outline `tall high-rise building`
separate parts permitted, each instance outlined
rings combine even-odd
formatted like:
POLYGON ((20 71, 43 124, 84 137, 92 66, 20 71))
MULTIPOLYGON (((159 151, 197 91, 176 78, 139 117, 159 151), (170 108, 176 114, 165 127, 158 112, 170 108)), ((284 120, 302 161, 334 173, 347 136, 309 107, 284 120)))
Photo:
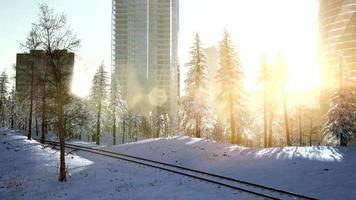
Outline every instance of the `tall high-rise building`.
MULTIPOLYGON (((320 102, 322 115, 326 113, 329 107, 330 90, 337 85, 340 64, 347 68, 351 71, 356 69, 356 0, 320 0, 319 15, 320 46, 320 56, 321 76, 322 90, 320 102)), ((356 74, 351 74, 352 76, 356 76, 356 74)))
POLYGON ((179 0, 113 0, 112 5, 112 10, 113 14, 112 21, 112 63, 115 75, 118 79, 121 85, 123 98, 127 101, 130 109, 146 114, 157 107, 162 107, 168 112, 173 114, 177 108, 177 78, 177 71, 178 61, 177 57, 178 39, 179 17, 179 0))

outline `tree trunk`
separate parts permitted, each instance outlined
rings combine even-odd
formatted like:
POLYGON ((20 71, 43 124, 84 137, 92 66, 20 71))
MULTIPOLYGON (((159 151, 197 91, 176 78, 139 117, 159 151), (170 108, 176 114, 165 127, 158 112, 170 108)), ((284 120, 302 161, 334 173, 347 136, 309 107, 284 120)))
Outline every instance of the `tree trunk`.
POLYGON ((122 139, 122 144, 126 143, 125 142, 125 118, 123 121, 123 126, 122 139))
POLYGON ((33 104, 32 99, 31 97, 30 104, 29 112, 28 127, 28 133, 27 137, 29 141, 30 140, 32 139, 32 106, 33 106, 32 102, 33 104))
POLYGON ((236 144, 243 145, 242 135, 240 134, 241 132, 241 127, 242 129, 241 124, 242 123, 238 123, 238 120, 239 119, 235 118, 235 124, 236 130, 235 128, 236 134, 236 144))
POLYGON ((263 87, 265 87, 264 90, 264 146, 266 149, 269 145, 268 144, 268 135, 267 122, 268 124, 267 119, 268 121, 267 116, 267 99, 266 99, 267 97, 266 86, 263 87))
POLYGON ((195 133, 195 137, 198 138, 202 137, 201 136, 201 117, 199 116, 197 116, 196 119, 195 133))
POLYGON ((42 85, 42 114, 41 119, 42 117, 41 132, 41 143, 44 145, 47 132, 47 104, 46 100, 47 86, 47 68, 45 65, 43 71, 44 71, 44 75, 42 85))
POLYGON ((131 140, 132 138, 132 120, 130 119, 128 123, 128 136, 131 140))
POLYGON ((270 109, 268 123, 268 147, 272 147, 273 145, 273 108, 274 110, 273 104, 270 109))
POLYGON ((302 108, 300 105, 299 112, 299 143, 301 147, 302 145, 302 108))
POLYGON ((165 122, 165 137, 168 137, 169 131, 169 125, 168 118, 166 115, 165 122))
POLYGON ((134 123, 135 131, 134 135, 135 133, 135 142, 137 142, 138 138, 138 133, 137 124, 137 120, 135 115, 135 122, 134 123))
POLYGON ((26 124, 27 120, 26 114, 24 114, 24 118, 22 119, 24 119, 22 125, 22 130, 26 130, 27 127, 26 126, 27 122, 26 124))
POLYGON ((38 120, 36 116, 35 119, 35 126, 36 132, 36 136, 38 136, 38 120))
POLYGON ((237 139, 236 134, 236 130, 235 119, 233 111, 233 106, 231 94, 229 96, 229 105, 230 119, 230 123, 231 139, 231 143, 233 144, 237 144, 238 140, 237 142, 236 137, 237 139))
POLYGON ((99 145, 100 143, 100 129, 101 123, 100 125, 101 121, 100 119, 101 117, 101 102, 99 102, 97 116, 97 123, 96 138, 96 144, 99 145))
MULTIPOLYGON (((12 114, 11 117, 11 129, 15 128, 14 127, 14 114, 12 114)), ((14 112, 14 111, 13 110, 13 112, 14 112)))
POLYGON ((311 120, 310 130, 309 134, 309 138, 310 146, 312 146, 312 133, 313 125, 313 121, 311 120))
POLYGON ((43 84, 43 91, 44 89, 42 96, 42 117, 41 134, 41 143, 44 144, 46 135, 46 127, 47 121, 46 116, 47 110, 46 99, 45 88, 45 84, 43 84))
POLYGON ((160 116, 158 113, 157 124, 156 137, 159 138, 160 133, 161 121, 160 116))
POLYGON ((348 142, 347 143, 347 138, 345 138, 345 137, 342 133, 340 136, 340 146, 345 147, 346 147, 348 142))
POLYGON ((5 97, 3 101, 2 112, 2 127, 5 127, 5 106, 6 108, 5 101, 5 97))
POLYGON ((269 146, 268 143, 268 135, 267 118, 267 82, 266 65, 265 61, 264 59, 263 68, 263 77, 264 95, 264 127, 264 146, 265 148, 269 146))
POLYGON ((291 144, 290 139, 290 135, 288 121, 288 116, 286 104, 286 98, 284 88, 282 91, 283 104, 284 116, 285 125, 286 139, 287 146, 290 146, 291 144))
POLYGON ((31 74, 31 78, 30 93, 30 103, 29 114, 29 118, 28 125, 29 123, 28 132, 28 140, 31 140, 32 138, 32 120, 33 104, 33 98, 34 82, 34 56, 32 56, 31 74))
POLYGON ((62 88, 61 82, 59 82, 59 90, 57 98, 58 113, 58 127, 60 143, 60 168, 59 181, 64 182, 66 182, 66 176, 65 157, 65 139, 64 120, 64 110, 62 88))
POLYGON ((65 114, 63 117, 63 130, 64 128, 66 135, 67 133, 66 137, 70 138, 74 138, 73 137, 72 133, 68 133, 66 132, 67 128, 66 124, 67 126, 67 117, 65 114))
POLYGON ((116 116, 114 111, 113 118, 113 145, 116 145, 116 116))
MULTIPOLYGON (((338 75, 339 87, 338 89, 339 93, 343 90, 344 86, 343 77, 343 70, 342 59, 342 55, 340 55, 339 60, 339 73, 338 75)), ((347 138, 343 135, 345 134, 340 134, 340 146, 347 146, 347 138)))

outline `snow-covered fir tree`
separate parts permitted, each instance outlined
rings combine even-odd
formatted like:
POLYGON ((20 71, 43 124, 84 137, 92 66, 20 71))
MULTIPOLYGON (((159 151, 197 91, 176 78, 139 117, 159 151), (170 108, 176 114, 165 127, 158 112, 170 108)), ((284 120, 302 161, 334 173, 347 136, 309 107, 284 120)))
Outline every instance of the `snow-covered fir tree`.
POLYGON ((326 135, 325 139, 331 141, 333 140, 341 146, 347 146, 351 138, 355 137, 356 133, 356 81, 352 77, 349 70, 344 66, 342 65, 342 61, 340 61, 339 76, 339 87, 335 89, 332 93, 330 100, 330 108, 326 115, 327 119, 324 128, 324 132, 326 135))
POLYGON ((103 63, 99 66, 99 67, 93 78, 92 83, 91 94, 91 98, 93 105, 95 109, 96 117, 96 131, 95 136, 96 144, 100 144, 101 130, 102 117, 101 117, 103 109, 104 107, 105 109, 105 101, 107 94, 108 80, 108 76, 106 71, 105 71, 103 63))
POLYGON ((243 117, 241 116, 245 115, 244 105, 243 101, 244 97, 244 77, 240 61, 234 49, 228 32, 226 30, 224 33, 223 39, 220 43, 220 66, 217 71, 216 80, 220 86, 220 90, 218 95, 217 100, 220 105, 221 111, 224 115, 223 117, 229 120, 230 136, 231 143, 236 144, 240 144, 241 142, 243 126, 242 125, 243 117), (236 124, 237 121, 240 124, 236 124))
POLYGON ((186 64, 189 68, 185 82, 186 84, 185 95, 182 99, 182 104, 184 112, 184 116, 182 121, 182 125, 184 128, 184 130, 194 134, 194 136, 200 138, 202 135, 202 131, 212 128, 210 122, 211 118, 210 109, 208 103, 208 99, 209 101, 206 85, 207 87, 207 73, 206 56, 203 48, 198 34, 196 34, 193 45, 190 52, 190 62, 186 64))
POLYGON ((119 119, 123 116, 123 114, 127 112, 127 108, 126 103, 122 98, 120 85, 119 83, 118 76, 114 75, 117 73, 113 73, 113 75, 111 79, 110 92, 110 102, 109 107, 110 117, 110 121, 112 125, 112 129, 113 145, 117 144, 116 143, 116 131, 117 133, 119 119))

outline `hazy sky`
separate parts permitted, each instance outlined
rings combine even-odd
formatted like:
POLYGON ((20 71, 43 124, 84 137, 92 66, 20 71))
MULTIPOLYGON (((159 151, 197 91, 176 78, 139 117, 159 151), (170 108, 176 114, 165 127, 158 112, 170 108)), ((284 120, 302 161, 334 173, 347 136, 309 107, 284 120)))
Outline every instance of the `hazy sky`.
MULTIPOLYGON (((179 54, 181 66, 188 61, 188 54, 195 32, 199 32, 206 47, 218 44, 222 37, 222 33, 225 27, 231 33, 232 39, 240 54, 251 85, 255 84, 255 78, 261 53, 266 51, 273 59, 273 54, 278 50, 282 50, 285 54, 287 62, 290 66, 291 81, 290 86, 299 88, 301 83, 318 84, 317 49, 317 0, 180 0, 180 31, 179 54), (303 77, 306 81, 295 81, 303 77)), ((0 0, 0 70, 5 70, 13 75, 12 65, 16 63, 16 53, 20 52, 19 43, 23 41, 31 27, 31 22, 37 21, 38 3, 43 2, 48 2, 50 6, 59 12, 64 11, 67 15, 69 24, 74 30, 82 41, 82 45, 77 53, 74 82, 74 92, 82 94, 87 94, 92 77, 98 65, 103 61, 109 70, 110 64, 111 34, 111 0, 0 0)))

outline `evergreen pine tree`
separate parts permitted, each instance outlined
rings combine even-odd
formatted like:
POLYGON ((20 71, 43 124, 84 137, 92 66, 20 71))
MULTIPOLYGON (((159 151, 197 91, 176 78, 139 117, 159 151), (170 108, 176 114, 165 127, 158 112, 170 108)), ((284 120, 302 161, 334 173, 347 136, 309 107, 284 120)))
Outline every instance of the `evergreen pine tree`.
POLYGON ((241 144, 241 133, 237 132, 237 128, 236 121, 239 113, 240 121, 242 123, 242 116, 244 112, 243 105, 243 98, 244 94, 243 83, 243 74, 240 61, 236 55, 229 35, 226 30, 224 33, 223 39, 220 44, 220 66, 217 72, 216 79, 220 86, 220 90, 218 96, 218 101, 224 106, 222 106, 228 115, 230 131, 230 137, 231 143, 236 144, 241 144))
POLYGON ((207 72, 206 57, 203 50, 199 35, 196 33, 194 44, 190 51, 191 56, 191 60, 187 65, 189 68, 186 80, 185 79, 186 86, 185 90, 186 94, 183 98, 182 101, 184 112, 184 116, 182 125, 187 129, 194 132, 195 137, 200 138, 202 135, 202 130, 207 127, 207 125, 209 118, 209 114, 208 95, 206 85, 207 87, 207 72))
POLYGON ((124 100, 122 99, 120 86, 119 81, 115 73, 114 72, 111 80, 110 91, 110 105, 109 105, 112 123, 113 144, 114 145, 116 145, 116 139, 117 125, 119 117, 124 115, 123 114, 126 112, 126 104, 124 100))
POLYGON ((105 99, 107 95, 108 79, 107 72, 105 71, 103 63, 99 66, 99 67, 93 78, 92 83, 91 96, 94 106, 96 110, 96 131, 95 136, 96 144, 100 145, 101 129, 101 124, 102 116, 101 118, 103 108, 105 103, 105 99))
POLYGON ((348 69, 342 65, 342 61, 340 56, 339 75, 339 86, 332 94, 330 101, 330 108, 326 115, 327 115, 326 123, 324 128, 324 132, 326 132, 326 139, 336 138, 340 146, 347 146, 350 139, 356 135, 356 81, 352 79, 350 73, 348 69))

